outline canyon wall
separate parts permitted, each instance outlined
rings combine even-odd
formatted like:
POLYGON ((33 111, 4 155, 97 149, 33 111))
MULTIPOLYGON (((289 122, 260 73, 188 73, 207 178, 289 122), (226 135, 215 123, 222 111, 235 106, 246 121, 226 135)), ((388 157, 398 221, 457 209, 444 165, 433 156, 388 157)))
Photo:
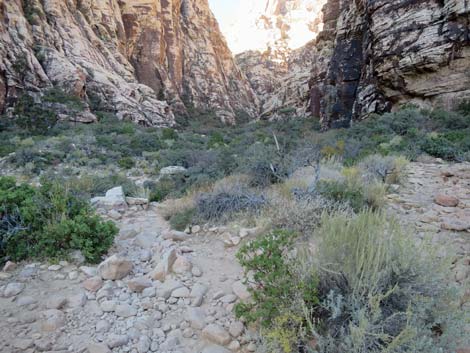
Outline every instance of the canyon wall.
MULTIPOLYGON (((184 114, 189 107, 214 110, 223 121, 233 123, 239 110, 253 117, 257 116, 258 100, 244 75, 237 66, 213 16, 206 0, 0 0, 0 112, 14 105, 19 96, 27 92, 40 101, 42 93, 53 86, 58 87, 70 94, 81 98, 93 108, 114 112, 119 118, 131 120, 143 125, 174 125, 174 112, 184 114)), ((83 121, 93 121, 93 115, 88 110, 76 119, 83 121)))
POLYGON ((312 54, 315 58, 310 81, 310 110, 313 115, 320 117, 325 127, 336 127, 349 126, 351 122, 368 117, 372 113, 379 113, 395 109, 406 102, 429 108, 435 107, 454 108, 463 101, 470 99, 470 2, 465 0, 329 0, 323 9, 324 27, 317 39, 312 54))

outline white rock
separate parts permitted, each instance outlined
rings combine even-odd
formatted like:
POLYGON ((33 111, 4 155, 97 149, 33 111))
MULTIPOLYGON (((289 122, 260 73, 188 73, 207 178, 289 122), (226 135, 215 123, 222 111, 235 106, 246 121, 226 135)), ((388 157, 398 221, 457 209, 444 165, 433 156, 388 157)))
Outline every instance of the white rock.
POLYGON ((24 290, 25 286, 23 283, 14 282, 7 284, 7 285, 3 293, 3 296, 9 298, 7 297, 11 297, 15 296, 19 294, 24 290))
POLYGON ((186 257, 184 256, 177 256, 177 257, 172 266, 173 273, 174 272, 178 274, 183 274, 190 271, 192 267, 191 261, 186 257))
POLYGON ((122 258, 117 255, 113 255, 101 263, 98 267, 97 271, 100 276, 104 279, 109 280, 118 280, 123 278, 129 274, 133 268, 133 264, 129 260, 122 258))
POLYGON ((104 320, 100 320, 96 323, 95 327, 95 331, 99 333, 104 333, 108 332, 111 327, 111 325, 108 321, 104 320))
POLYGON ((137 309, 134 307, 130 305, 125 303, 120 303, 122 304, 118 304, 115 309, 115 313, 117 316, 126 318, 131 317, 137 315, 137 309))
POLYGON ((97 271, 96 267, 82 266, 79 268, 86 276, 91 277, 95 276, 97 275, 97 271))
POLYGON ((41 328, 43 331, 52 332, 56 331, 63 327, 65 325, 66 321, 65 315, 62 311, 54 309, 49 309, 51 310, 46 310, 42 312, 41 313, 41 328))
POLYGON ((113 349, 117 347, 120 347, 126 345, 129 341, 129 337, 126 335, 110 334, 107 339, 106 342, 109 347, 109 348, 113 349))
POLYGON ((51 271, 58 271, 62 269, 62 266, 58 264, 54 265, 52 265, 48 267, 48 270, 51 271))
POLYGON ((151 342, 150 338, 147 336, 141 336, 136 346, 138 353, 146 353, 150 350, 151 342))
POLYGON ((236 296, 237 295, 240 299, 244 300, 246 300, 250 299, 251 295, 248 291, 248 290, 245 284, 244 284, 240 281, 236 281, 238 282, 234 282, 232 286, 232 290, 236 296))
POLYGON ((153 279, 161 281, 164 281, 167 274, 169 274, 174 263, 177 257, 175 249, 170 249, 163 255, 162 259, 157 265, 150 275, 153 279))
POLYGON ((177 298, 185 298, 189 297, 190 293, 189 289, 186 287, 181 287, 179 288, 178 288, 173 291, 172 290, 171 296, 177 298))
POLYGON ((106 344, 100 343, 92 343, 87 346, 87 349, 88 353, 111 353, 111 351, 106 344))
POLYGON ((193 276, 197 277, 201 277, 202 275, 202 270, 197 266, 193 266, 191 272, 193 276))
POLYGON ((160 170, 160 175, 163 176, 173 175, 178 174, 184 173, 188 170, 186 168, 179 166, 167 166, 169 167, 165 167, 160 170))
POLYGON ((153 285, 151 280, 147 278, 143 277, 139 277, 128 281, 127 284, 130 290, 133 292, 141 293, 144 289, 151 287, 153 285))
POLYGON ((234 321, 236 322, 232 322, 229 327, 229 332, 232 337, 237 338, 243 333, 244 329, 244 324, 238 321, 234 321))
POLYGON ((87 300, 87 297, 84 291, 79 291, 79 292, 75 294, 68 297, 67 300, 67 306, 71 308, 79 308, 84 306, 87 300))
POLYGON ((212 342, 224 346, 222 345, 227 345, 231 340, 229 333, 221 326, 217 324, 210 324, 204 328, 202 332, 202 336, 206 339, 212 342))
POLYGON ((100 306, 101 310, 105 312, 112 312, 116 310, 117 302, 113 300, 106 300, 102 302, 101 301, 100 306))
POLYGON ((85 280, 82 284, 83 287, 87 290, 91 292, 95 292, 99 290, 102 286, 103 285, 103 281, 100 276, 95 276, 85 280))
POLYGON ((204 328, 205 324, 206 314, 204 309, 200 308, 188 308, 186 312, 185 317, 186 321, 188 321, 191 327, 199 330, 204 328))
POLYGON ((231 353, 229 350, 221 346, 217 345, 211 345, 204 348, 201 353, 231 353))

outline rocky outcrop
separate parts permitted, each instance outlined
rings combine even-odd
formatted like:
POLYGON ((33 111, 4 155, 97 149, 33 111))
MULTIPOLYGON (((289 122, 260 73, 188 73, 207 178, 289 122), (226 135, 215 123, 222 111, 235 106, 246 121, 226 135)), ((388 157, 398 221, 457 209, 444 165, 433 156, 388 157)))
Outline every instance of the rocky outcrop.
POLYGON ((242 53, 236 56, 237 63, 245 73, 260 101, 260 115, 261 119, 273 120, 294 116, 299 117, 304 117, 308 115, 309 101, 309 82, 311 75, 311 69, 317 56, 313 55, 315 51, 313 47, 315 43, 313 41, 299 49, 291 51, 288 58, 285 62, 279 62, 271 57, 268 52, 250 51, 242 53))
POLYGON ((329 0, 324 9, 324 29, 317 39, 313 55, 315 57, 310 84, 310 110, 313 115, 320 117, 325 127, 349 126, 352 121, 362 119, 372 114, 392 110, 405 103, 411 103, 426 107, 438 107, 453 108, 464 100, 470 99, 470 5, 467 1, 459 0, 437 1, 400 0, 391 2, 384 0, 369 1, 363 0, 329 0))
POLYGON ((91 108, 115 112, 120 119, 128 119, 143 125, 172 125, 174 121, 173 111, 184 113, 189 105, 202 109, 215 110, 222 119, 233 122, 238 111, 244 111, 254 117, 257 111, 257 99, 241 71, 237 67, 208 6, 207 0, 111 0, 107 1, 97 0, 0 0, 0 112, 11 106, 26 91, 40 101, 42 92, 56 86, 90 104, 91 108))

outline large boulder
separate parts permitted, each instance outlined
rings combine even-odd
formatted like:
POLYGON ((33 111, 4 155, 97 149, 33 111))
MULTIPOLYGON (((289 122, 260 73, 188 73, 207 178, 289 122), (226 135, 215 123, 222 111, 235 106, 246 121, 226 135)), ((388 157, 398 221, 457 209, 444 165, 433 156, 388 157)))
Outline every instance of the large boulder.
POLYGON ((111 210, 122 211, 127 210, 128 206, 122 186, 118 186, 107 191, 104 197, 95 197, 91 199, 91 204, 97 208, 102 208, 107 210, 111 210))
POLYGON ((119 280, 123 278, 129 274, 132 270, 133 266, 132 262, 126 259, 122 258, 117 255, 114 255, 102 262, 98 267, 97 271, 99 276, 106 280, 119 280))

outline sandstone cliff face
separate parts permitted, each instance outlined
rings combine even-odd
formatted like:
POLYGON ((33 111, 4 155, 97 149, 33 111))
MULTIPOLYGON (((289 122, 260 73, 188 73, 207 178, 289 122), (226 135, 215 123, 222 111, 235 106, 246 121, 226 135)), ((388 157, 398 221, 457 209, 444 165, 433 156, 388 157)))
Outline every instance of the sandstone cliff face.
POLYGON ((319 36, 313 53, 315 57, 310 84, 310 110, 313 115, 321 117, 325 127, 349 126, 351 121, 364 118, 375 112, 382 112, 397 108, 404 103, 412 103, 427 107, 438 107, 453 108, 462 101, 470 98, 470 2, 462 0, 429 1, 409 0, 388 1, 384 0, 329 0, 324 9, 324 30, 319 36))
MULTIPOLYGON (((236 65, 205 0, 0 0, 0 111, 13 105, 16 99, 25 92, 30 92, 40 99, 41 92, 53 86, 59 86, 67 92, 83 99, 102 109, 116 112, 119 118, 132 120, 143 125, 171 125, 175 122, 172 110, 184 112, 188 105, 215 110, 223 120, 233 122, 237 110, 243 110, 255 117, 257 109, 257 99, 245 78, 236 65)), ((86 112, 78 120, 93 121, 92 113, 86 112)))
POLYGON ((287 60, 283 63, 277 61, 270 57, 269 53, 263 53, 256 51, 250 51, 242 53, 236 56, 237 63, 245 73, 260 101, 260 118, 272 120, 282 119, 288 116, 304 117, 308 115, 310 90, 309 83, 311 76, 311 69, 317 56, 314 47, 315 42, 311 42, 301 48, 291 51, 287 60))

